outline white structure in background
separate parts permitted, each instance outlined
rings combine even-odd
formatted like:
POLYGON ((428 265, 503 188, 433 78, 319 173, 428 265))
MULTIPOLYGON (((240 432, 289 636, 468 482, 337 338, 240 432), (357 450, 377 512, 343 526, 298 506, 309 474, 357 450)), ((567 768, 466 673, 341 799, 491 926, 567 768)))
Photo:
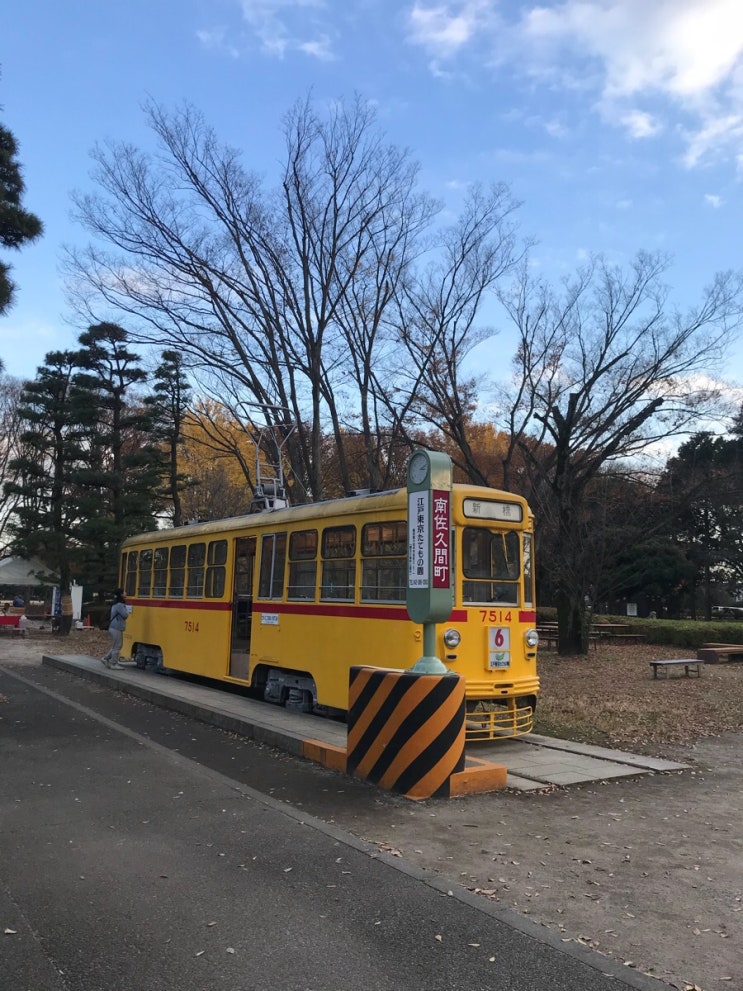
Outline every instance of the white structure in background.
MULTIPOLYGON (((20 595, 24 600, 24 620, 27 615, 33 619, 45 619, 49 612, 49 597, 53 592, 58 580, 40 560, 34 559, 27 560, 19 557, 8 557, 0 560, 0 586, 6 590, 2 601, 10 607, 15 596, 20 595), (46 576, 40 579, 39 575, 46 576)), ((18 625, 25 629, 28 625, 27 621, 18 625)))
POLYGON ((74 624, 78 628, 82 626, 82 612, 83 586, 73 582, 70 590, 71 594, 72 608, 72 619, 74 624))

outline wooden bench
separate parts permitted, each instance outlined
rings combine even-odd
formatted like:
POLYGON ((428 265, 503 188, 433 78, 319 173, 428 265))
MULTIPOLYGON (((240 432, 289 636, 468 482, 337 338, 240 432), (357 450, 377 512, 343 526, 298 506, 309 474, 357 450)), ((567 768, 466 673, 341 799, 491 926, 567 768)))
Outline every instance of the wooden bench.
MULTIPOLYGON (((558 631, 550 629, 546 630, 538 626, 537 630, 539 637, 539 646, 546 649, 557 648, 559 640, 558 631)), ((589 645, 591 645, 596 649, 598 639, 597 635, 593 633, 589 633, 589 645)))
POLYGON ((683 666, 684 670, 685 676, 689 677, 691 673, 691 669, 696 669, 697 677, 701 676, 701 668, 704 661, 700 659, 681 658, 683 659, 673 659, 651 660, 650 662, 653 672, 653 677, 657 679, 659 669, 665 671, 667 677, 671 668, 683 666))
POLYGON ((557 630, 547 630, 540 628, 536 628, 539 636, 539 645, 547 649, 553 646, 556 647, 558 642, 558 634, 557 630))
POLYGON ((732 661, 733 659, 743 661, 743 645, 739 644, 731 644, 705 643, 698 649, 697 654, 698 659, 707 663, 715 664, 724 661, 732 661))

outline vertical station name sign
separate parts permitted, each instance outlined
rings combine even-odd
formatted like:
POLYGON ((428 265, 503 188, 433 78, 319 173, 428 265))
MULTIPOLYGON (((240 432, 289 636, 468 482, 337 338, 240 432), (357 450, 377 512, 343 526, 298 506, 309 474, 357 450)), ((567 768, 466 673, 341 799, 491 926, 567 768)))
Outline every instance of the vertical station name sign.
POLYGON ((453 608, 453 591, 451 537, 451 511, 452 465, 448 455, 419 449, 412 454, 408 464, 407 480, 408 502, 408 560, 407 611, 412 621, 419 623, 436 623, 448 620, 453 608))

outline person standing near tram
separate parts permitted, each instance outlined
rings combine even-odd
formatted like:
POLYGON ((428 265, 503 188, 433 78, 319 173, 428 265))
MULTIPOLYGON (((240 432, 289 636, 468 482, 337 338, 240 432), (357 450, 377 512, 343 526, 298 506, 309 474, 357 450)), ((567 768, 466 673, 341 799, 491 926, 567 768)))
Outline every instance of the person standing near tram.
POLYGON ((119 663, 120 652, 123 642, 123 633, 125 629, 127 618, 132 609, 126 605, 123 589, 117 589, 115 600, 111 608, 108 631, 111 642, 110 650, 101 658, 102 664, 111 669, 120 669, 124 666, 119 663))

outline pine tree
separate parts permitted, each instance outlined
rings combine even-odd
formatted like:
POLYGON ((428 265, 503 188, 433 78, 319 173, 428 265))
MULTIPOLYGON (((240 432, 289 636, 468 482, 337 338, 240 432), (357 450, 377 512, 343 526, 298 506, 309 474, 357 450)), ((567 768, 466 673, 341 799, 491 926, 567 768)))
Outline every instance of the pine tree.
MULTIPOLYGON (((14 135, 6 128, 0 125, 0 243, 3 247, 16 249, 26 242, 33 241, 41 235, 43 228, 41 221, 34 215, 22 208, 21 201, 25 188, 20 167, 16 159, 18 149, 14 135)), ((0 316, 11 306, 15 286, 9 278, 10 266, 0 262, 0 316)))
POLYGON ((147 375, 139 363, 139 356, 129 349, 126 330, 114 324, 104 323, 92 326, 78 338, 82 349, 76 354, 80 371, 74 381, 79 394, 78 408, 82 413, 88 451, 88 464, 75 476, 81 495, 81 520, 78 537, 84 551, 86 576, 101 596, 109 595, 118 582, 118 556, 120 542, 131 534, 155 528, 157 493, 161 478, 160 453, 152 435, 153 413, 137 398, 136 389, 145 382, 147 375))
POLYGON ((145 400, 154 417, 152 436, 163 445, 163 467, 164 483, 160 492, 172 505, 172 522, 175 527, 182 525, 183 519, 181 493, 196 484, 189 476, 179 471, 179 449, 182 439, 183 424, 189 407, 191 391, 184 369, 181 355, 177 351, 167 350, 162 352, 161 363, 154 373, 155 381, 152 395, 145 400))
POLYGON ((11 462, 10 468, 17 473, 16 480, 7 484, 6 491, 18 499, 14 520, 9 527, 14 552, 26 557, 38 556, 59 577, 61 592, 67 593, 76 556, 74 535, 80 526, 80 501, 74 478, 86 459, 80 422, 80 408, 74 382, 77 369, 75 353, 65 351, 46 354, 46 364, 38 369, 37 378, 24 384, 18 412, 24 428, 20 434, 21 454, 11 462))

